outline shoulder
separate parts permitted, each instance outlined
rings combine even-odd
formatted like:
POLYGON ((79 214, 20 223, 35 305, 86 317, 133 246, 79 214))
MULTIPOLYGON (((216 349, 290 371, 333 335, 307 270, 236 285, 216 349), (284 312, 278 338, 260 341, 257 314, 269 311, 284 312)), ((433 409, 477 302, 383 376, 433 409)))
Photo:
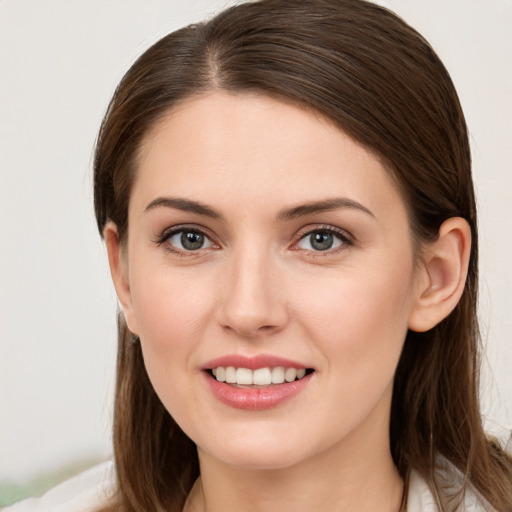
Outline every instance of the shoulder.
POLYGON ((512 430, 504 427, 500 424, 489 421, 486 430, 488 434, 488 438, 492 440, 506 452, 510 456, 512 456, 512 430))
POLYGON ((96 466, 62 483, 39 498, 30 498, 1 510, 5 512, 96 512, 103 506, 107 504, 115 489, 115 476, 113 463, 109 461, 96 466))
MULTIPOLYGON (((410 476, 407 512, 438 512, 437 500, 428 482, 413 470, 410 476)), ((456 496, 464 477, 448 460, 440 456, 437 460, 435 472, 438 481, 446 492, 447 496, 456 496)), ((467 489, 461 504, 456 508, 462 512, 496 512, 490 504, 470 485, 467 489)), ((512 431, 494 424, 489 430, 489 438, 494 440, 505 452, 512 456, 512 431)))
MULTIPOLYGON (((496 512, 486 500, 474 489, 469 485, 461 501, 458 492, 463 479, 462 475, 452 464, 442 457, 439 457, 435 469, 437 480, 442 489, 442 494, 439 498, 447 510, 456 510, 462 512, 496 512)), ((420 476, 417 472, 413 471, 410 477, 407 507, 407 512, 439 512, 436 497, 432 489, 426 480, 420 476)))

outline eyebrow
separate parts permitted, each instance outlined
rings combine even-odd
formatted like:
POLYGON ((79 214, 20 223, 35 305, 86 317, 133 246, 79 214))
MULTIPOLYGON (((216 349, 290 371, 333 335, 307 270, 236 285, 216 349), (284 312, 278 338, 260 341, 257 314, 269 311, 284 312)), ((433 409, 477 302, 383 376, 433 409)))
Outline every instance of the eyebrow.
MULTIPOLYGON (((342 197, 307 203, 281 211, 276 218, 281 221, 286 221, 319 213, 341 209, 355 209, 363 212, 375 218, 374 214, 367 208, 357 201, 347 198, 342 197)), ((200 202, 181 198, 163 197, 159 197, 150 202, 145 209, 145 212, 161 207, 177 209, 182 211, 194 213, 215 219, 216 220, 224 221, 223 215, 214 209, 200 202)))
POLYGON ((375 218, 375 215, 367 208, 357 201, 347 198, 340 197, 342 198, 334 198, 316 202, 312 202, 297 206, 283 211, 279 213, 278 218, 280 220, 290 220, 319 213, 341 209, 355 209, 363 212, 375 218))
POLYGON ((145 209, 145 213, 156 208, 163 207, 177 209, 182 211, 195 213, 218 220, 223 220, 223 216, 219 212, 204 204, 199 202, 181 198, 159 197, 149 203, 145 209))

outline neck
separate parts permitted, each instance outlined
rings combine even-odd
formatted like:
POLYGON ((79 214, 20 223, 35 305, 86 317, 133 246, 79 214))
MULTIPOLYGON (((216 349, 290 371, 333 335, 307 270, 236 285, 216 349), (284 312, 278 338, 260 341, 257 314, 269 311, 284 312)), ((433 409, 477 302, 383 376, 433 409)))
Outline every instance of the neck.
POLYGON ((324 510, 339 512, 346 510, 396 512, 400 509, 403 491, 403 483, 393 463, 389 447, 388 424, 380 425, 370 425, 370 431, 353 433, 333 447, 290 467, 275 469, 248 469, 228 465, 199 449, 201 476, 195 484, 184 512, 224 512, 228 510, 236 510, 242 512, 275 512, 324 510))

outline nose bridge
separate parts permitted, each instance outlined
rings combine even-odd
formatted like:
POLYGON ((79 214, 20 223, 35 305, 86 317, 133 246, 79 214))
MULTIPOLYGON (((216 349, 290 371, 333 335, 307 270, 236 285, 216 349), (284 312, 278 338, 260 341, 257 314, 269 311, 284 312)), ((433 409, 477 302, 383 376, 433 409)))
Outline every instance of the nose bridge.
POLYGON ((224 282, 223 299, 221 310, 221 322, 224 327, 237 332, 240 336, 249 337, 278 330, 287 322, 286 305, 279 290, 281 280, 276 256, 266 244, 255 243, 251 241, 235 249, 230 258, 224 282))

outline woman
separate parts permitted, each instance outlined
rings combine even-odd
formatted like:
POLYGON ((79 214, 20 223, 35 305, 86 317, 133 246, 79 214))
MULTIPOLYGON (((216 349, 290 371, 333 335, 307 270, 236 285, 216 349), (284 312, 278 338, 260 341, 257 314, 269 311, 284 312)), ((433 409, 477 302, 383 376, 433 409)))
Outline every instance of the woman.
POLYGON ((457 96, 446 70, 421 36, 388 11, 360 0, 266 0, 233 7, 204 24, 185 28, 162 39, 139 58, 118 87, 101 128, 95 158, 95 203, 98 226, 105 239, 113 278, 120 302, 118 369, 114 426, 115 491, 107 501, 94 502, 100 510, 144 511, 219 510, 512 510, 512 462, 505 452, 506 439, 486 439, 478 407, 477 242, 476 215, 466 127, 457 96))

